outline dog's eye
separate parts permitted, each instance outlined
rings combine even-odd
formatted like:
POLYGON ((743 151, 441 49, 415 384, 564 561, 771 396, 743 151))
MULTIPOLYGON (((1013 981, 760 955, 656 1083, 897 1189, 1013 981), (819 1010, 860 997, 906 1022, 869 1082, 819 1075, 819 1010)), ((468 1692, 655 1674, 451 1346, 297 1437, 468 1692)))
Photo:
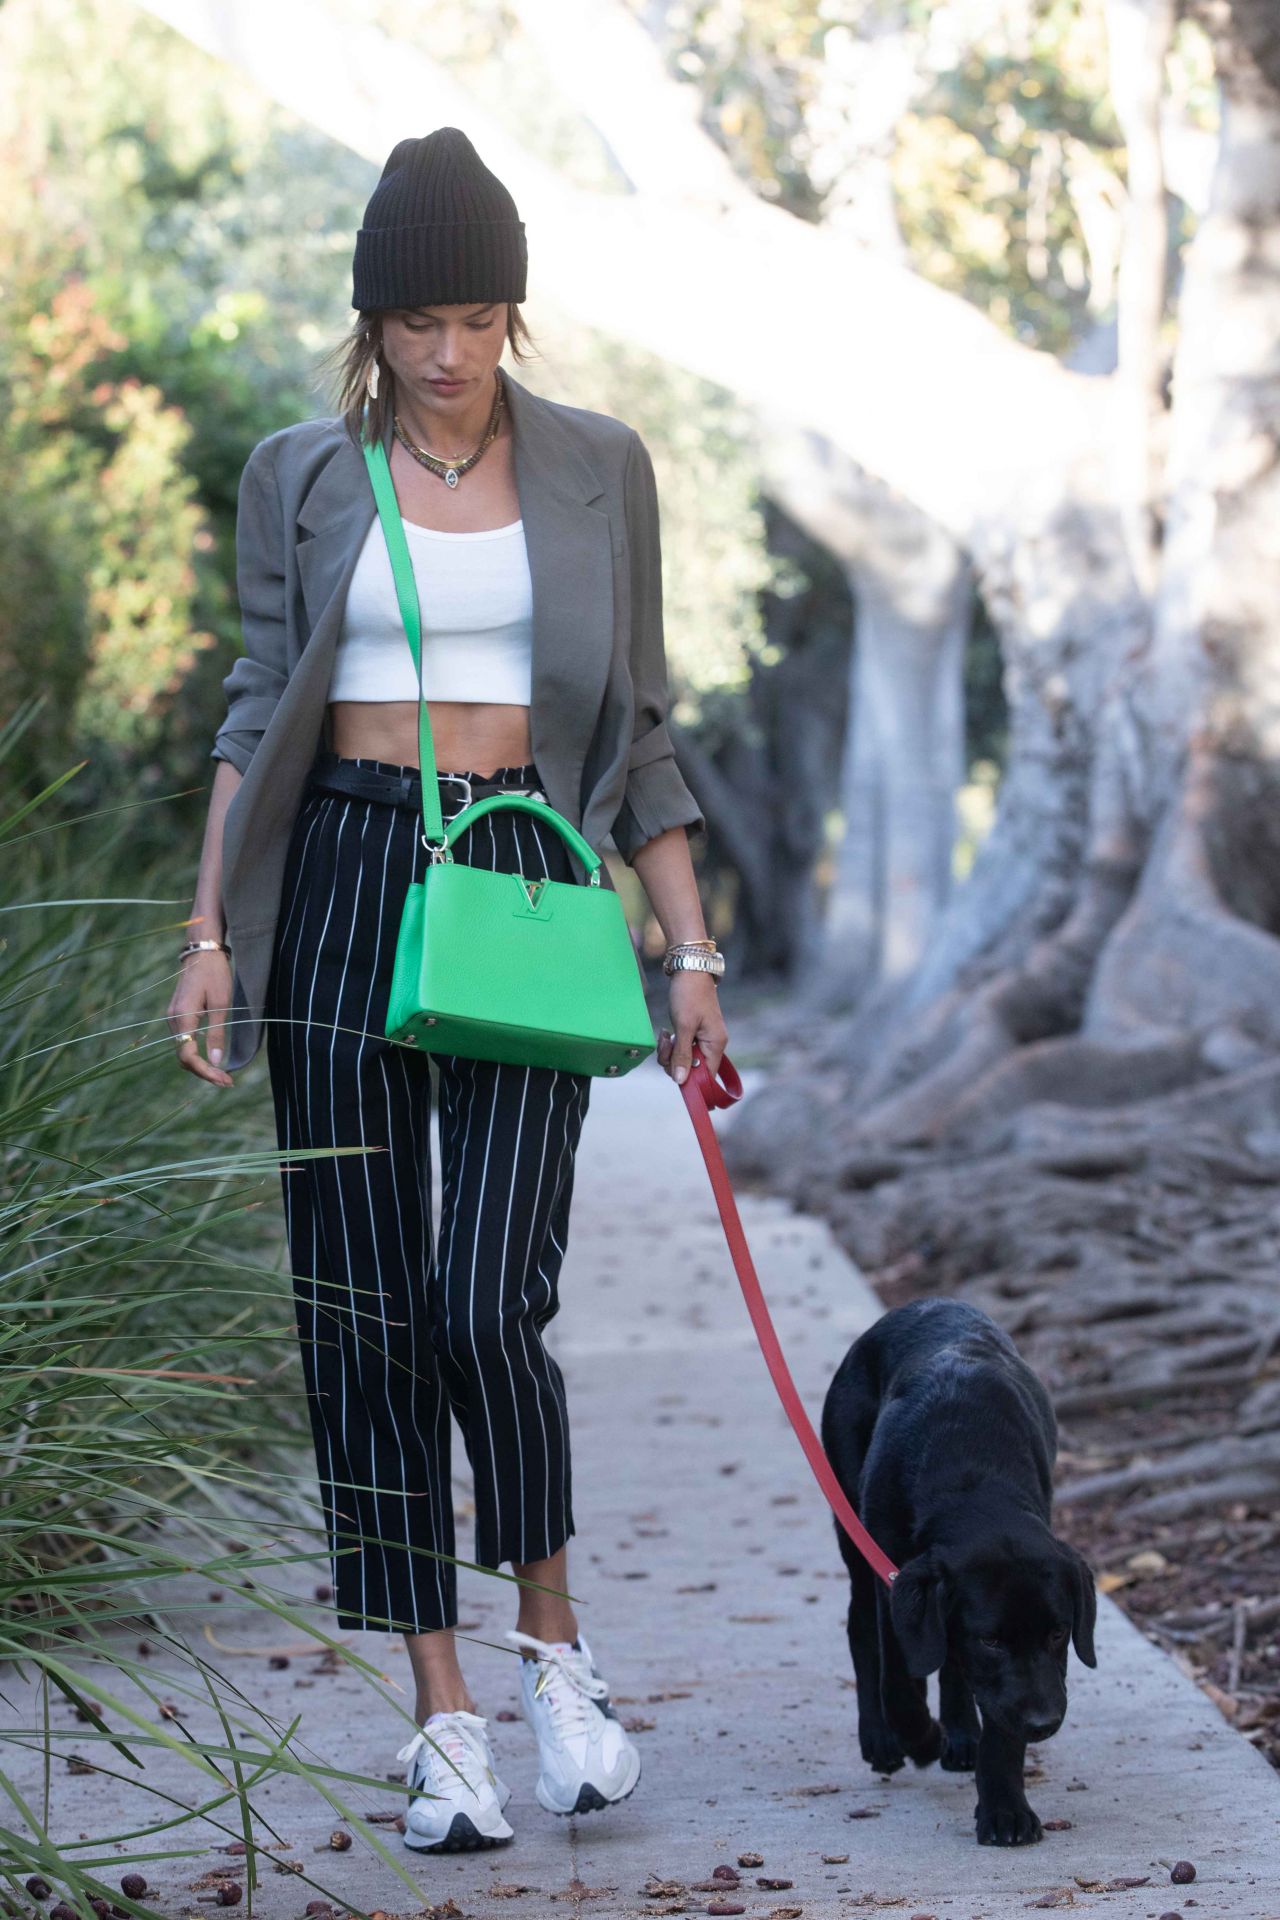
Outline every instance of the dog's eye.
POLYGON ((987 1648, 999 1650, 1003 1645, 1003 1640, 996 1636, 982 1636, 980 1639, 980 1644, 987 1648))
POLYGON ((1052 1632, 1049 1636, 1049 1643, 1051 1647, 1060 1648, 1067 1643, 1069 1636, 1069 1628, 1060 1628, 1052 1632))

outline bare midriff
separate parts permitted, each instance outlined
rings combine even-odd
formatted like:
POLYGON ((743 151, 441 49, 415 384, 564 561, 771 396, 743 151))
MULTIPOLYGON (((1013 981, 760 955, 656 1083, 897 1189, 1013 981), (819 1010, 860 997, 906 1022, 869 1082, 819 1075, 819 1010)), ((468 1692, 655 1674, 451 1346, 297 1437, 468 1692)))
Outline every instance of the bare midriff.
MULTIPOLYGON (((521 766, 532 762, 529 707, 508 703, 430 701, 426 702, 437 770, 490 775, 498 766, 521 766)), ((417 703, 336 701, 327 706, 330 749, 343 757, 367 757, 403 765, 419 766, 419 716, 417 703)))

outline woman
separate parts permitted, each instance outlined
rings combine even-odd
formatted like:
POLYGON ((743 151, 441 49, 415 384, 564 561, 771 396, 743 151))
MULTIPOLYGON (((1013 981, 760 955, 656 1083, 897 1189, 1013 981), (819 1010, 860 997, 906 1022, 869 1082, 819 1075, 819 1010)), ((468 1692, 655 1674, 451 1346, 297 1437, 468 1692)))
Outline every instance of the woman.
MULTIPOLYGON (((532 395, 498 366, 504 344, 519 345, 528 253, 513 199, 456 128, 396 145, 367 208, 353 256, 356 324, 346 350, 339 416, 289 425, 254 448, 240 485, 236 564, 246 652, 231 670, 193 919, 168 1017, 183 1068, 221 1086, 256 1054, 264 1030, 280 1148, 354 1146, 378 1151, 296 1161, 281 1176, 310 1415, 330 1540, 338 1626, 402 1631, 415 1676, 418 1732, 399 1755, 410 1767, 406 1844, 426 1851, 492 1844, 512 1837, 484 1721, 459 1667, 449 1446, 452 1407, 475 1474, 476 1562, 518 1575, 522 1703, 539 1742, 538 1802, 557 1814, 604 1807, 633 1791, 641 1767, 567 1600, 572 1478, 563 1377, 540 1337, 554 1313, 589 1076, 437 1055, 442 1169, 440 1246, 432 1247, 428 1060, 383 1038, 392 958, 406 888, 422 877, 417 680, 359 439, 362 413, 386 446, 423 606, 423 675, 445 819, 488 791, 537 791, 596 844, 608 833, 638 874, 667 937, 672 1028, 658 1042, 660 1064, 683 1080, 696 1043, 714 1073, 727 1040, 687 840, 705 822, 678 771, 667 732, 657 504, 648 451, 623 422, 532 395)), ((510 808, 488 816, 454 842, 455 860, 574 881, 574 856, 533 815, 510 808)))

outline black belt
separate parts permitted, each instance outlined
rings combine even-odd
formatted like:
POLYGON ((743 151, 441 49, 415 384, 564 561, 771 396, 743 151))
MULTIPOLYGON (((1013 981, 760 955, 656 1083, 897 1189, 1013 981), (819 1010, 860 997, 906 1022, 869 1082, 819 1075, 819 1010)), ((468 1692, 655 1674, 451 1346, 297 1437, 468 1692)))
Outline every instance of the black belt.
MULTIPOLYGON (((417 770, 394 775, 370 768, 319 761, 313 766, 307 789, 422 810, 422 780, 417 770)), ((439 771, 437 781, 441 791, 442 811, 460 811, 474 800, 494 794, 533 793, 546 800, 544 789, 507 781, 495 780, 439 771)))

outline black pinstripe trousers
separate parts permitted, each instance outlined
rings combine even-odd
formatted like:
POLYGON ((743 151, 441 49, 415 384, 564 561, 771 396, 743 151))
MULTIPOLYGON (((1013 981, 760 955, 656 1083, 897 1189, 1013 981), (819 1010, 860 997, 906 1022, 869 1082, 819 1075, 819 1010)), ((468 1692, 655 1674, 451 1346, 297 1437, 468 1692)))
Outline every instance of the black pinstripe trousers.
MULTIPOLYGON (((416 808, 306 789, 290 839, 265 1013, 268 1057, 279 1147, 374 1149, 281 1164, 285 1217, 310 1421, 329 1538, 338 1626, 419 1632, 457 1624, 455 1538, 451 1493, 450 1408, 458 1421, 474 1476, 476 1563, 488 1567, 549 1557, 573 1534, 569 1430, 563 1374, 540 1337, 558 1308, 557 1281, 566 1246, 576 1150, 589 1099, 590 1075, 416 1051, 383 1037, 393 957, 405 893, 427 862, 416 808), (432 1245, 431 1060, 438 1066, 441 1202, 438 1245, 432 1245)), ((454 859, 496 870, 573 880, 572 858, 559 836, 526 814, 508 810, 488 815, 454 842, 454 859)), ((525 764, 484 776, 515 786, 538 786, 537 768, 525 764)), ((464 804, 465 790, 441 781, 445 820, 464 804)), ((375 759, 343 762, 394 774, 415 771, 375 759)))

